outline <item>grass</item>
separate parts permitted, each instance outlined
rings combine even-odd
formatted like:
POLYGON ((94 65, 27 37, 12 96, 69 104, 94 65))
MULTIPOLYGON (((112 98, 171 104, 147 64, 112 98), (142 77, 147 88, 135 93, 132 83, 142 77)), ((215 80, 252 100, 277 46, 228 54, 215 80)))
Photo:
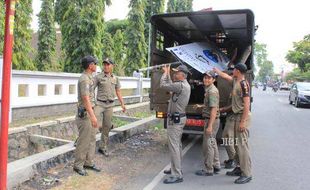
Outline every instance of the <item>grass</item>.
POLYGON ((65 117, 74 116, 74 113, 66 113, 61 115, 55 116, 49 116, 36 118, 26 119, 16 121, 12 121, 10 124, 10 128, 19 127, 26 125, 38 123, 46 121, 54 120, 65 117))
POLYGON ((136 112, 135 114, 134 112, 134 117, 141 119, 149 117, 155 114, 152 112, 136 112))
POLYGON ((112 122, 115 128, 123 126, 130 123, 130 122, 124 120, 118 119, 120 118, 113 117, 112 120, 112 122))

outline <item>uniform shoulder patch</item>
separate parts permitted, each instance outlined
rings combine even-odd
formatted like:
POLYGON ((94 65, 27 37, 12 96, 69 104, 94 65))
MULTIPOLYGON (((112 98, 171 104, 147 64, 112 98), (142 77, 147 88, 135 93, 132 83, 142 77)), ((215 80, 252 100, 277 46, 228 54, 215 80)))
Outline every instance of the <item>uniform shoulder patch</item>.
POLYGON ((240 83, 242 93, 242 97, 249 97, 250 95, 250 88, 248 82, 246 80, 242 80, 240 83))

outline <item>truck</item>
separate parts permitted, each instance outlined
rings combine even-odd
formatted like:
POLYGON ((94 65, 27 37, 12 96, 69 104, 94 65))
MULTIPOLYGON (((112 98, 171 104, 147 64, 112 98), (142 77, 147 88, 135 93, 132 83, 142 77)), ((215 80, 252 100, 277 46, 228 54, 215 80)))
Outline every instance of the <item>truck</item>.
MULTIPOLYGON (((170 93, 160 88, 160 80, 162 72, 159 66, 168 63, 179 61, 172 53, 166 50, 166 48, 173 47, 196 42, 206 42, 214 45, 224 53, 230 59, 232 64, 244 61, 248 68, 248 72, 246 74, 246 78, 250 85, 254 79, 253 67, 254 63, 253 55, 254 39, 255 32, 257 28, 254 22, 254 14, 251 10, 245 9, 240 10, 225 10, 207 11, 189 12, 175 13, 152 15, 151 20, 150 59, 150 66, 155 67, 150 71, 151 85, 149 94, 150 100, 150 109, 156 111, 156 117, 165 119, 165 128, 166 126, 168 102, 170 98, 170 93), (243 56, 247 50, 247 56, 243 56)), ((202 134, 205 123, 202 113, 202 109, 195 109, 195 104, 203 104, 204 98, 204 86, 196 82, 202 81, 203 75, 196 70, 191 68, 191 74, 187 79, 191 86, 191 93, 189 103, 186 110, 187 121, 183 131, 184 134, 202 134)), ((229 105, 229 97, 233 86, 223 79, 218 77, 216 83, 220 96, 220 107, 229 105)), ((224 126, 225 120, 225 115, 221 115, 221 125, 224 126)), ((251 102, 253 101, 251 92, 251 102)))

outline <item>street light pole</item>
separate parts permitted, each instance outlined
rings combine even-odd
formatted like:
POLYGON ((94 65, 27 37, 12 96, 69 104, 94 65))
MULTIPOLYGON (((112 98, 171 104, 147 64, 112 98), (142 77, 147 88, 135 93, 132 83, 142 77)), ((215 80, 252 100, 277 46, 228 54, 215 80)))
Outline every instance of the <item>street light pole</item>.
POLYGON ((1 113, 1 120, 0 143, 0 190, 4 190, 7 189, 7 170, 8 148, 8 133, 9 121, 10 99, 10 88, 11 72, 12 50, 13 42, 14 22, 15 6, 16 0, 6 0, 5 2, 6 6, 5 27, 4 45, 3 58, 3 67, 2 90, 1 113))

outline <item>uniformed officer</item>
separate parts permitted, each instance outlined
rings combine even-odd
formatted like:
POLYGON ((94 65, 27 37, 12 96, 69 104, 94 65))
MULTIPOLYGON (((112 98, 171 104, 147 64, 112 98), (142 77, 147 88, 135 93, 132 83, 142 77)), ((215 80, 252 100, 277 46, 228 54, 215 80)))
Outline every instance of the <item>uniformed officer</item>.
POLYGON ((243 184, 247 183, 252 180, 251 165, 251 160, 250 156, 248 138, 249 138, 250 116, 251 116, 250 109, 250 98, 249 85, 245 78, 245 74, 247 70, 247 66, 241 63, 237 63, 233 71, 233 77, 230 76, 222 72, 218 69, 214 68, 214 71, 218 73, 221 77, 233 83, 232 98, 232 109, 233 113, 232 115, 234 122, 234 127, 235 133, 234 133, 236 141, 235 143, 236 155, 236 159, 238 164, 239 162, 240 167, 236 167, 233 171, 227 173, 227 175, 231 175, 233 176, 240 175, 240 177, 234 181, 237 184, 243 184))
POLYGON ((186 122, 186 117, 185 110, 188 104, 191 92, 189 83, 187 81, 187 75, 189 72, 188 68, 184 65, 180 65, 180 66, 173 70, 175 71, 174 76, 174 81, 173 83, 170 77, 170 66, 163 67, 164 72, 160 81, 160 87, 165 90, 172 93, 171 97, 169 101, 168 109, 167 114, 168 112, 167 126, 168 144, 170 153, 171 161, 171 169, 163 172, 166 174, 171 174, 171 176, 163 181, 166 184, 183 182, 183 178, 181 169, 182 147, 181 139, 183 131, 183 128, 186 122))
POLYGON ((206 120, 205 119, 205 124, 203 138, 203 153, 204 159, 205 169, 200 170, 196 171, 196 175, 203 176, 213 176, 214 173, 218 173, 220 170, 220 164, 218 148, 216 140, 216 135, 218 131, 220 122, 219 119, 219 94, 218 90, 214 84, 216 76, 214 71, 207 71, 204 75, 203 80, 205 87, 205 95, 203 109, 203 116, 206 120))
POLYGON ((230 105, 223 107, 219 109, 220 113, 226 113, 226 117, 225 126, 222 135, 223 144, 225 147, 226 151, 228 155, 228 160, 226 160, 224 161, 225 167, 226 169, 230 169, 234 168, 236 163, 235 162, 236 153, 235 146, 234 123, 231 101, 231 95, 229 99, 230 105))
POLYGON ((90 56, 86 56, 81 59, 82 66, 84 70, 78 81, 78 113, 76 117, 76 123, 78 128, 79 134, 76 145, 75 158, 74 167, 74 171, 83 176, 87 175, 86 169, 90 169, 100 173, 100 169, 96 167, 93 161, 94 156, 95 152, 96 143, 96 139, 95 137, 97 129, 97 120, 93 110, 95 104, 94 99, 94 91, 93 87, 94 83, 92 73, 96 71, 96 67, 97 61, 94 57, 90 56))
POLYGON ((98 87, 95 110, 96 115, 98 119, 98 125, 101 129, 101 141, 99 145, 99 149, 98 152, 108 157, 109 155, 108 149, 109 135, 110 130, 113 126, 112 123, 113 109, 115 96, 117 96, 124 113, 126 109, 120 90, 121 86, 120 83, 119 78, 112 73, 113 69, 114 63, 110 58, 106 58, 103 62, 103 72, 95 76, 94 81, 94 88, 98 87))

